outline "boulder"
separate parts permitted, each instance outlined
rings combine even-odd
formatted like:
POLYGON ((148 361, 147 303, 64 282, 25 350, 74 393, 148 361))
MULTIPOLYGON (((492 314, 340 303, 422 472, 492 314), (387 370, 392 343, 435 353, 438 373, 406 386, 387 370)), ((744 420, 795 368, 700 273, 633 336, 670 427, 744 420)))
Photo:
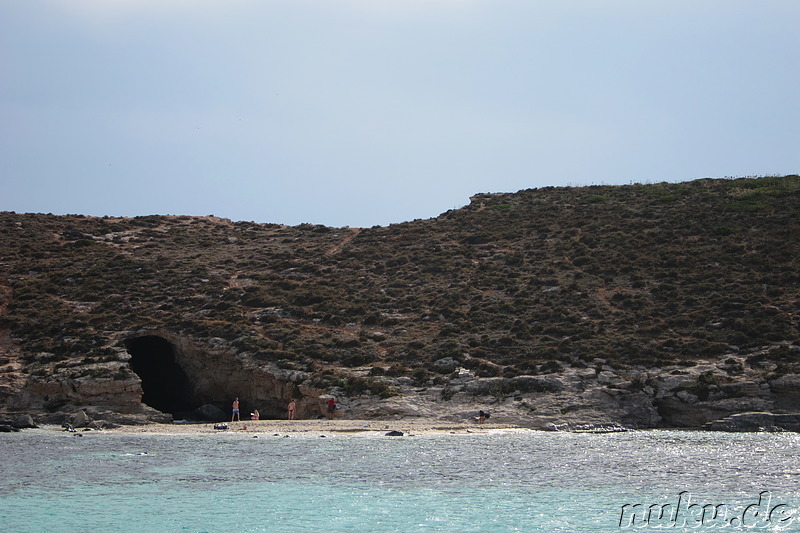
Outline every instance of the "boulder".
POLYGON ((450 369, 450 373, 451 372, 461 365, 458 361, 451 357, 444 357, 446 358, 441 358, 433 362, 433 367, 438 367, 444 369, 450 369))
POLYGON ((774 395, 776 406, 781 409, 791 410, 795 409, 800 402, 800 375, 794 374, 789 374, 777 378, 773 380, 769 384, 774 395))
POLYGON ((393 430, 386 433, 385 436, 404 436, 404 433, 401 431, 393 430))
POLYGON ((627 426, 646 428, 656 427, 661 423, 662 419, 650 396, 643 392, 624 395, 619 398, 619 407, 623 410, 624 414, 620 417, 620 421, 627 426))
POLYGON ((17 432, 21 431, 19 429, 9 425, 0 425, 0 432, 17 432))
POLYGON ((600 372, 596 375, 597 382, 601 384, 608 385, 613 381, 618 379, 616 375, 613 372, 604 370, 600 372))
POLYGON ((787 393, 796 395, 800 394, 800 375, 796 374, 787 374, 779 377, 771 381, 770 384, 773 392, 777 394, 782 394, 787 393))
POLYGON ((92 421, 88 415, 83 409, 71 415, 69 423, 72 427, 77 428, 87 427, 92 421))
POLYGON ((685 390, 680 391, 675 394, 680 400, 686 403, 693 404, 698 402, 699 398, 695 395, 685 390))
POLYGON ((755 432, 767 428, 774 427, 775 418, 773 414, 768 412, 751 412, 747 413, 736 413, 724 418, 709 422, 704 425, 705 429, 716 431, 741 432, 755 432))
POLYGON ((771 409, 772 403, 765 399, 748 397, 734 398, 705 402, 699 401, 693 404, 687 403, 673 396, 661 399, 656 402, 660 416, 662 417, 665 425, 675 427, 700 427, 709 422, 721 419, 737 413, 760 412, 766 412, 771 409))
POLYGON ((38 427, 32 418, 29 414, 18 414, 13 417, 10 425, 15 428, 21 429, 26 428, 36 428, 38 427))

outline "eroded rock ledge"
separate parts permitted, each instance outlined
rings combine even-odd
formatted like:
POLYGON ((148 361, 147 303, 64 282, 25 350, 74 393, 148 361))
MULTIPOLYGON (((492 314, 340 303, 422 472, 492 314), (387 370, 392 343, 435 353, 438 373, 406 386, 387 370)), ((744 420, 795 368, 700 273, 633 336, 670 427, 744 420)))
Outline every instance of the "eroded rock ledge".
POLYGON ((241 354, 220 338, 203 342, 163 330, 145 330, 120 334, 119 339, 124 346, 113 360, 82 367, 78 376, 68 368, 46 375, 31 375, 26 383, 7 397, 5 404, 6 411, 36 413, 39 419, 52 423, 62 423, 78 412, 88 411, 96 418, 124 423, 170 422, 174 419, 197 417, 196 409, 209 404, 229 414, 233 397, 240 397, 242 417, 246 419, 257 408, 265 419, 283 417, 288 403, 292 398, 296 400, 298 417, 308 418, 320 415, 323 390, 309 386, 307 373, 285 370, 255 362, 248 354, 241 354))
MULTIPOLYGON (((83 410, 93 419, 126 424, 197 417, 201 406, 229 416, 232 398, 239 396, 243 419, 248 419, 250 411, 259 410, 262 418, 285 418, 288 401, 295 398, 298 418, 322 417, 328 396, 337 396, 340 408, 336 416, 387 419, 415 417, 452 421, 470 419, 481 409, 491 413, 494 421, 548 430, 597 430, 625 428, 677 427, 735 431, 750 431, 773 428, 800 431, 800 419, 793 411, 800 402, 800 374, 777 375, 771 365, 762 368, 745 365, 745 357, 727 355, 717 360, 696 361, 691 367, 677 365, 657 369, 630 367, 620 370, 596 359, 594 368, 563 368, 551 374, 505 378, 480 378, 464 368, 456 368, 447 380, 417 382, 407 377, 374 376, 375 380, 394 392, 386 398, 365 392, 357 396, 340 387, 318 388, 310 373, 284 369, 259 361, 219 338, 203 342, 160 329, 127 332, 119 337, 121 348, 113 361, 100 362, 77 378, 61 371, 48 376, 33 376, 5 402, 5 411, 34 413, 40 422, 61 423, 83 410)), ((344 369, 353 380, 365 377, 371 368, 344 369)))

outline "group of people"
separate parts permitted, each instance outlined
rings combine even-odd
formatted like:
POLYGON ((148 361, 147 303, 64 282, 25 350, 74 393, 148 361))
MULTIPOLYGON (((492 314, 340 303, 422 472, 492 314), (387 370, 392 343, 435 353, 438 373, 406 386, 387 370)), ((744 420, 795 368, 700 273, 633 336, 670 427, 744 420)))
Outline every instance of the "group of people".
MULTIPOLYGON (((236 421, 241 421, 240 414, 240 406, 239 399, 237 396, 232 403, 232 411, 231 422, 236 421)), ((297 405, 295 400, 292 398, 287 407, 287 420, 295 420, 296 418, 297 405)), ((333 418, 336 408, 336 399, 332 397, 327 401, 327 418, 333 418)), ((251 413, 251 420, 260 420, 260 415, 258 409, 251 413)))
MULTIPOLYGON (((337 406, 335 397, 330 397, 327 402, 327 410, 326 415, 328 419, 334 418, 337 406)), ((231 422, 236 421, 240 421, 240 416, 239 399, 237 396, 232 403, 232 413, 231 422)), ((296 414, 296 403, 294 399, 292 399, 287 406, 287 420, 295 420, 296 414)), ((477 418, 479 423, 482 424, 490 417, 490 414, 480 410, 477 418)), ((251 415, 251 420, 260 420, 260 415, 257 409, 251 415)))
MULTIPOLYGON (((232 403, 232 411, 231 422, 236 421, 240 421, 240 410, 239 399, 237 396, 232 403)), ((251 414, 251 420, 260 420, 260 413, 256 408, 251 414)))

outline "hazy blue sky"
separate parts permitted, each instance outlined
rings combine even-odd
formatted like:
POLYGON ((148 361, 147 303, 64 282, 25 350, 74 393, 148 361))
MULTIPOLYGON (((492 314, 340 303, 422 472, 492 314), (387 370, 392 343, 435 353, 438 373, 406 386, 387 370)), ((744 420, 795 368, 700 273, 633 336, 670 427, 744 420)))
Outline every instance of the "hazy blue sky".
POLYGON ((261 222, 370 226, 430 217, 465 204, 477 192, 507 192, 550 185, 610 184, 800 172, 800 0, 757 0, 0 0, 0 210, 124 216, 151 214, 211 215, 261 222))

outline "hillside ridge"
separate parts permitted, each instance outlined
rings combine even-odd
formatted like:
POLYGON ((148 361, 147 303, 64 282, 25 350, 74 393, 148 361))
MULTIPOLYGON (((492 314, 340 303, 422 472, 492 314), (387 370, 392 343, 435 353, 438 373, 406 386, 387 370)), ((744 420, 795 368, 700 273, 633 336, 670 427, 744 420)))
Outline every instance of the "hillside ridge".
POLYGON ((482 407, 522 424, 539 427, 589 423, 653 427, 661 425, 695 427, 745 411, 788 412, 799 398, 800 308, 800 176, 789 176, 613 186, 555 187, 473 195, 469 204, 433 218, 370 228, 261 224, 208 217, 154 215, 126 218, 0 213, 0 408, 58 421, 84 408, 110 419, 187 417, 204 404, 227 410, 233 395, 241 396, 244 410, 259 409, 264 417, 282 417, 289 398, 296 398, 303 416, 318 416, 324 397, 337 395, 346 416, 466 417, 482 407))

